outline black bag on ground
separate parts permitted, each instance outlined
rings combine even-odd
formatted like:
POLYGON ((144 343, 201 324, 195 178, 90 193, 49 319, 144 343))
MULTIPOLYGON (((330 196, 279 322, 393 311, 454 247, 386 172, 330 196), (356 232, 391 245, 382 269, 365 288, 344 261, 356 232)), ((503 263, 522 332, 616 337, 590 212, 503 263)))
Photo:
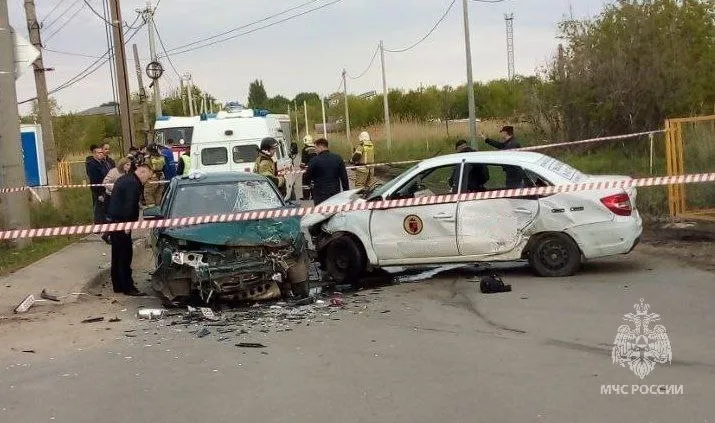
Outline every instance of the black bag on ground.
POLYGON ((494 274, 489 275, 481 278, 480 284, 480 288, 481 292, 486 294, 490 293, 494 293, 511 292, 512 288, 510 284, 505 284, 500 277, 494 274))

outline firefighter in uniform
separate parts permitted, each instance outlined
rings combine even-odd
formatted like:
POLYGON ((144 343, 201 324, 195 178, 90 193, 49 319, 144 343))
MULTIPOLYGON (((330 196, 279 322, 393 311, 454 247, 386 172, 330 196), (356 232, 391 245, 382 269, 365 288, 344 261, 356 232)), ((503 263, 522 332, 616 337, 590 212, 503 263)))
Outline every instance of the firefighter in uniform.
POLYGON ((177 167, 177 175, 184 176, 188 176, 191 171, 191 156, 190 147, 187 147, 186 151, 180 155, 177 167))
MULTIPOLYGON (((301 152, 301 169, 305 170, 307 166, 311 159, 317 155, 315 144, 312 137, 310 135, 306 135, 303 140, 304 144, 303 148, 301 152)), ((312 196, 312 189, 311 182, 305 172, 302 177, 303 195, 303 199, 310 199, 312 196)))
POLYGON ((152 175, 144 186, 144 197, 147 208, 148 207, 161 204, 164 189, 164 185, 156 182, 162 181, 164 178, 163 170, 166 164, 166 160, 159 151, 157 146, 154 144, 148 147, 149 156, 145 158, 145 163, 152 171, 152 175))
POLYGON ((286 194, 286 182, 284 177, 277 174, 277 166, 274 160, 278 142, 273 138, 268 137, 261 141, 259 153, 254 166, 254 172, 268 177, 276 186, 284 197, 286 194))
MULTIPOLYGON (((364 131, 359 136, 359 143, 355 149, 350 163, 357 166, 361 166, 374 164, 374 145, 372 142, 368 133, 364 131)), ((355 169, 355 188, 369 188, 373 184, 374 174, 374 167, 359 167, 355 169)))

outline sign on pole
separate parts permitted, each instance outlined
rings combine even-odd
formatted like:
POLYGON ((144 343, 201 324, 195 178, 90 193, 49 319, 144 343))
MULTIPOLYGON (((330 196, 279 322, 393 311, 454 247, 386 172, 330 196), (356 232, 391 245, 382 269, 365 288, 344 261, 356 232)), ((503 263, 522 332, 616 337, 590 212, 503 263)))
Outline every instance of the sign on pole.
POLYGON ((38 59, 40 55, 40 51, 35 47, 26 39, 13 30, 15 53, 15 78, 17 79, 29 69, 34 61, 38 59))

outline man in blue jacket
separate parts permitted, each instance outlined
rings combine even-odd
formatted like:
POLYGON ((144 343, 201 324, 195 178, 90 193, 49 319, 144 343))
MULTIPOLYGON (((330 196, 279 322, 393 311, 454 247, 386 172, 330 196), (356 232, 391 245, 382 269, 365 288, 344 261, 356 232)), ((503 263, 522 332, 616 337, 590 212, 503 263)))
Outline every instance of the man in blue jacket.
MULTIPOLYGON (((166 164, 163 170, 165 180, 169 180, 173 179, 176 175, 177 165, 173 153, 171 149, 163 145, 159 145, 160 154, 165 158, 166 164)), ((173 140, 169 139, 167 144, 171 145, 173 142, 173 140)))

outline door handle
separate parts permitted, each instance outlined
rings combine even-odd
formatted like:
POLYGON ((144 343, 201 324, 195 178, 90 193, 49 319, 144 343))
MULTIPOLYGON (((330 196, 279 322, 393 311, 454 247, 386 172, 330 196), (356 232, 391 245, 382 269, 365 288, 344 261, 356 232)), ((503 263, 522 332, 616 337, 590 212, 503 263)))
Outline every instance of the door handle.
POLYGON ((440 212, 442 213, 438 213, 432 216, 435 219, 453 219, 454 217, 454 215, 450 213, 446 212, 440 212))
POLYGON ((533 214, 533 211, 529 209, 523 208, 517 208, 513 210, 517 213, 526 214, 533 214))

